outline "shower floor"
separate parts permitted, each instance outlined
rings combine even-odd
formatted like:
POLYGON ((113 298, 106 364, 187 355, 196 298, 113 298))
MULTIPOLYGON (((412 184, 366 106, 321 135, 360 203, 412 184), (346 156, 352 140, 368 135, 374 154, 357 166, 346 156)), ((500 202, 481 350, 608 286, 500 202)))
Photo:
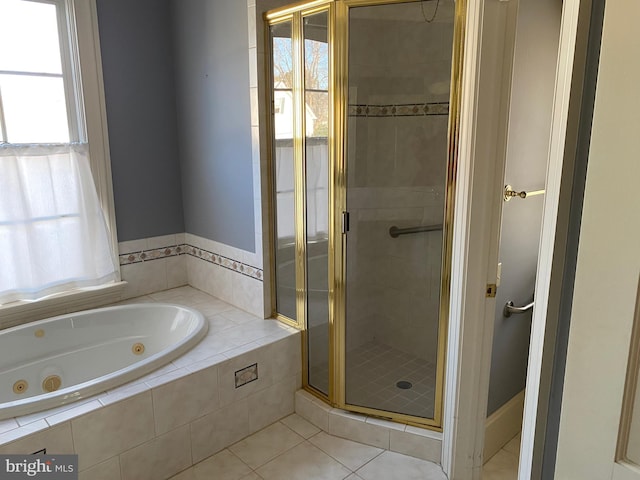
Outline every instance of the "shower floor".
MULTIPOLYGON (((434 410, 436 368, 434 363, 422 359, 380 343, 370 342, 346 353, 346 400, 348 404, 366 407, 425 418, 433 418, 434 410), (402 389, 397 386, 397 382, 411 382, 411 388, 402 389)), ((310 368, 309 376, 310 384, 323 391, 327 391, 329 374, 327 363, 310 368)))

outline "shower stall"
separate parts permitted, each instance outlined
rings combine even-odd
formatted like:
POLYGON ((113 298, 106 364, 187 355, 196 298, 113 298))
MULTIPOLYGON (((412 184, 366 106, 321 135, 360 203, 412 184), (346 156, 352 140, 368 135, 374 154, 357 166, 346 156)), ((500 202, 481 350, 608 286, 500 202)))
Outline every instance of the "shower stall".
POLYGON ((303 329, 304 387, 327 402, 344 409, 439 429, 441 422, 449 291, 454 182, 456 160, 459 77, 465 2, 449 0, 410 1, 338 0, 299 3, 266 13, 269 59, 271 211, 273 305, 275 317, 303 329))

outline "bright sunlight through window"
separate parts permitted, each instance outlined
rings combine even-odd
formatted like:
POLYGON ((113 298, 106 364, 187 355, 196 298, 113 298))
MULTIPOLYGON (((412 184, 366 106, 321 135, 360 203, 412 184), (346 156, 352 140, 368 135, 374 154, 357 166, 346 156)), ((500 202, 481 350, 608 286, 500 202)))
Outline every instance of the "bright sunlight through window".
POLYGON ((19 0, 0 0, 0 142, 17 144, 32 143, 69 143, 70 137, 68 100, 65 94, 65 83, 72 81, 64 76, 61 42, 66 40, 60 36, 56 4, 52 4, 19 0))

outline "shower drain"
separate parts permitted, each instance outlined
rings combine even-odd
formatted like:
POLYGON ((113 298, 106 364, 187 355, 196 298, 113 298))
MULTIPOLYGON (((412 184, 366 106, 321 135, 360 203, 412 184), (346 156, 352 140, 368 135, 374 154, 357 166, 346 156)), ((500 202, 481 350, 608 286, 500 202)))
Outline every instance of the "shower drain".
POLYGON ((412 384, 411 382, 407 381, 398 381, 396 384, 397 387, 401 389, 411 389, 413 385, 412 384))

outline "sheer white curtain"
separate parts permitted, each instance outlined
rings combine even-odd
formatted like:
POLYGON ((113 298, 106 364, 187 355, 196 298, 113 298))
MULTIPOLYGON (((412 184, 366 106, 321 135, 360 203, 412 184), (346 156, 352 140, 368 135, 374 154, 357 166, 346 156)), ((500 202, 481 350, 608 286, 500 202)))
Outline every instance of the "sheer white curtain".
POLYGON ((106 223, 98 199, 88 163, 87 144, 66 145, 0 146, 0 305, 17 300, 29 300, 79 287, 97 286, 117 279, 117 255, 112 248, 106 223))

